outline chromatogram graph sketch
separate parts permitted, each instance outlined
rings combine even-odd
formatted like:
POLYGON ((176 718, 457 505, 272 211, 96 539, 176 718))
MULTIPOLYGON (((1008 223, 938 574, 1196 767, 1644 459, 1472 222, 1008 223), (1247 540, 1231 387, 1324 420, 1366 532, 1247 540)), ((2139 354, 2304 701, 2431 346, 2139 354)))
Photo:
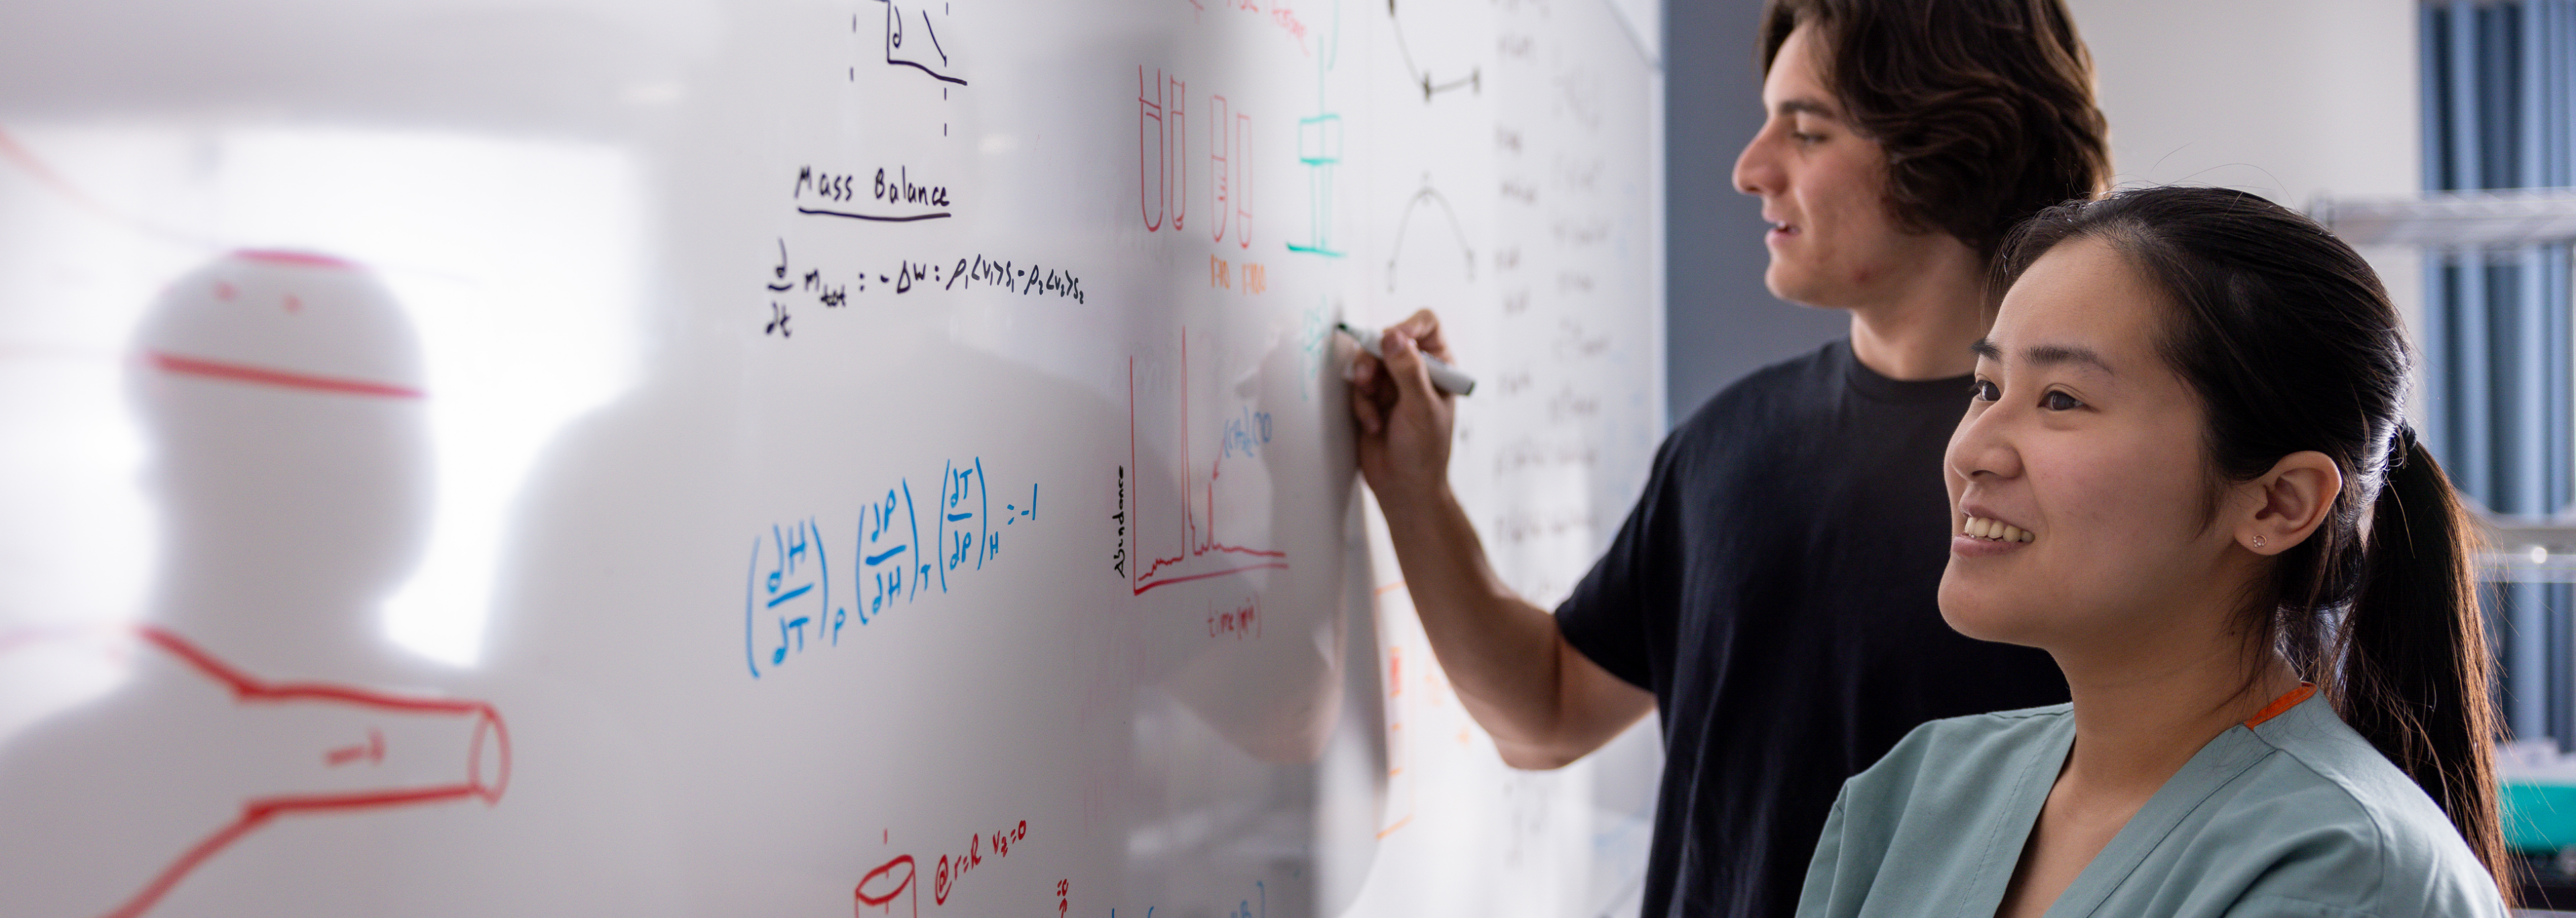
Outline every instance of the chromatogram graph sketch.
MULTIPOLYGON (((1184 328, 1181 349, 1181 371, 1178 382, 1178 435, 1175 439, 1180 478, 1188 483, 1177 520, 1181 551, 1167 556, 1146 547, 1145 534, 1157 527, 1146 514, 1144 493, 1148 490, 1140 480, 1133 506, 1139 563, 1131 567, 1130 593, 1140 596, 1158 587, 1268 569, 1288 569, 1290 558, 1286 551, 1226 542, 1218 534, 1220 499, 1219 486, 1229 451, 1220 443, 1203 484, 1193 463, 1188 334, 1184 328)), ((1135 359, 1129 358, 1129 400, 1131 452, 1129 468, 1136 469, 1139 419, 1135 359)))

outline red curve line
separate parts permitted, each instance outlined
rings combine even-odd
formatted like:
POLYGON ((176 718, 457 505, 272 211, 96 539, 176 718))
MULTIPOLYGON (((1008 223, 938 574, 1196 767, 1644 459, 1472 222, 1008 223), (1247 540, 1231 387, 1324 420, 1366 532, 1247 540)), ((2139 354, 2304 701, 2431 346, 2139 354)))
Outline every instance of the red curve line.
POLYGON ((358 264, 339 257, 315 252, 287 249, 241 249, 232 253, 233 257, 252 261, 303 267, 357 271, 364 270, 358 264))
POLYGON ((247 383, 334 393, 409 399, 421 399, 424 394, 420 389, 376 382, 305 374, 244 364, 232 363, 152 351, 146 355, 156 367, 164 371, 247 383))
POLYGON ((1154 581, 1135 588, 1134 595, 1140 595, 1159 586, 1212 578, 1262 569, 1290 569, 1288 564, 1283 562, 1270 562, 1154 581))
POLYGON ((1254 549, 1217 543, 1212 543, 1200 553, 1220 552, 1286 559, 1287 553, 1283 551, 1254 549))
POLYGON ((77 626, 50 626, 21 629, 0 634, 0 654, 6 654, 44 642, 67 640, 79 637, 88 630, 77 626))
POLYGON ((1188 557, 1156 558, 1138 579, 1139 583, 1150 580, 1159 570, 1167 566, 1175 566, 1191 557, 1197 557, 1213 552, 1245 555, 1257 557, 1283 559, 1281 563, 1234 569, 1239 571, 1273 567, 1285 569, 1289 566, 1283 561, 1289 556, 1283 551, 1261 550, 1222 544, 1221 543, 1193 549, 1188 557))
POLYGON ((136 629, 143 639, 183 660, 208 678, 226 686, 241 703, 323 700, 388 710, 482 715, 469 752, 472 770, 466 783, 387 791, 273 797, 248 801, 236 820, 192 846, 124 904, 106 914, 105 918, 134 918, 148 910, 200 864, 275 817, 295 813, 384 808, 480 797, 488 804, 496 803, 506 788, 510 769, 510 747, 506 726, 493 706, 480 701, 410 698, 340 686, 311 683, 274 684, 261 681, 217 659, 191 643, 159 627, 146 625, 136 629), (479 769, 483 736, 487 725, 499 743, 499 783, 483 786, 479 769))
POLYGON ((176 230, 139 218, 90 196, 51 168, 6 132, 0 130, 0 160, 9 161, 76 206, 106 220, 167 241, 199 247, 222 248, 221 243, 201 236, 176 230))
POLYGON ((303 699, 323 699, 391 710, 466 713, 481 712, 498 722, 499 714, 487 703, 469 700, 407 697, 349 687, 316 683, 271 684, 257 679, 217 659, 183 638, 156 626, 144 625, 137 629, 146 640, 183 659, 211 679, 225 684, 241 701, 279 701, 303 699))
POLYGON ((113 220, 123 221, 125 216, 91 197, 56 172, 4 131, 0 131, 0 159, 7 159, 36 179, 77 205, 113 220))
POLYGON ((1164 567, 1178 564, 1187 559, 1187 555, 1179 557, 1153 559, 1151 564, 1136 579, 1140 582, 1149 579, 1157 572, 1164 567))

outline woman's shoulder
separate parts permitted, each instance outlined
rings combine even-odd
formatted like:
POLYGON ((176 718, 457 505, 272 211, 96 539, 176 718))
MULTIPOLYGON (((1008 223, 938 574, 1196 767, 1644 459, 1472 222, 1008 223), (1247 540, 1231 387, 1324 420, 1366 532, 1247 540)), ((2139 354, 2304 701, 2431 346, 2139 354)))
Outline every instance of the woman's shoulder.
POLYGON ((2321 697, 2251 730, 2271 750, 2222 792, 2201 833, 2250 848, 2229 859, 2250 875, 2243 877, 2241 904, 2276 900, 2332 906, 2370 914, 2503 915, 2502 904, 2492 879, 2436 803, 2371 744, 2343 723, 2321 697))
POLYGON ((1902 899, 1919 903, 1946 902, 2002 882, 2009 874, 2028 828, 2027 817, 2045 797, 2051 779, 2073 736, 2067 705, 1936 720, 1917 727, 1874 764, 1846 782, 1820 838, 1802 894, 1801 915, 1853 915, 1867 902, 1873 912, 1886 913, 1896 900, 1881 896, 1882 891, 1903 890, 1902 899))
POLYGON ((1932 720, 1919 725, 1907 734, 1888 755, 1893 758, 1903 754, 1948 757, 2007 747, 2029 742, 2071 728, 2071 704, 2063 702, 2051 705, 1932 720))
POLYGON ((2062 741, 2073 731, 2069 704, 2060 704, 1927 721, 1913 729, 1876 763, 1848 781, 1847 794, 1884 798, 1938 797, 1952 785, 1981 791, 1992 788, 1994 777, 2048 745, 2062 741))

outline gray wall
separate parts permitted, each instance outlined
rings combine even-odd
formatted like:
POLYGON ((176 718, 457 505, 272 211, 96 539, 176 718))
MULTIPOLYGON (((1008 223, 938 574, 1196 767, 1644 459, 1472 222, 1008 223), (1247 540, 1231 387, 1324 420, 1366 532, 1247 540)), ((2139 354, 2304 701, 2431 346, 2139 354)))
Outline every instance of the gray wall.
POLYGON ((1755 368, 1804 352, 1848 330, 1845 313, 1794 306, 1770 297, 1761 280, 1767 261, 1758 199, 1735 192, 1731 176, 1734 158, 1762 123, 1757 37, 1761 0, 1667 0, 1662 31, 1666 72, 1668 395, 1672 421, 1678 424, 1721 388, 1755 368))

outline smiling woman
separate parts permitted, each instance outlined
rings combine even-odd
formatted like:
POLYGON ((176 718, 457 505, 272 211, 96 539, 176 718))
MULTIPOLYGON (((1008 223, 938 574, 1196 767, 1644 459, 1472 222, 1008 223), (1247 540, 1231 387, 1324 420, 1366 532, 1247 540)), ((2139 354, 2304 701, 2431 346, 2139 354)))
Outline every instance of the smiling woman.
POLYGON ((1997 268, 2005 294, 1990 335, 1978 344, 1974 394, 1945 455, 1953 541, 1939 596, 1943 617, 1963 635, 2047 649, 2068 678, 2072 704, 1926 723, 1843 790, 1810 867, 1799 915, 1916 914, 1871 892, 1903 888, 1906 900, 1979 914, 2356 915, 2503 915, 2483 631, 2468 578, 2465 518, 2448 482, 2402 418, 2409 357, 2401 320, 2369 266, 2314 222, 2248 193, 2153 187, 2043 211, 2006 243, 1997 268))

